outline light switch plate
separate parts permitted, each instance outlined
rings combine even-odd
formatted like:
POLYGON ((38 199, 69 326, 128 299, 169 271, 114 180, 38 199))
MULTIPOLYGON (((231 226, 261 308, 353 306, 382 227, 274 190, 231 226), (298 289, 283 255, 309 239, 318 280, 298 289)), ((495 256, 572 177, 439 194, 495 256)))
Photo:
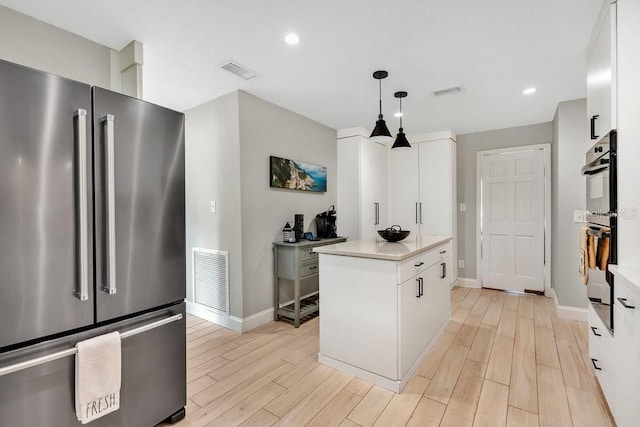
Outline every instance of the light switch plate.
POLYGON ((463 259, 459 259, 458 262, 458 267, 461 268, 465 268, 465 263, 463 259))
POLYGON ((460 203, 459 208, 460 212, 465 212, 466 210, 466 204, 464 203, 460 203))
POLYGON ((210 212, 212 213, 216 213, 216 202, 214 201, 210 201, 210 212))

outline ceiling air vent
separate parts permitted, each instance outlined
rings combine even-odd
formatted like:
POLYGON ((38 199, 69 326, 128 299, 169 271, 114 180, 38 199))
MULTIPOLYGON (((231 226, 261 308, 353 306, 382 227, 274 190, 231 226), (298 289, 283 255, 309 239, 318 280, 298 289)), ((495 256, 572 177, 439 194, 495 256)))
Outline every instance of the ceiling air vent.
POLYGON ((461 86, 457 86, 439 90, 433 91, 434 96, 438 97, 441 96, 449 95, 457 93, 464 92, 464 88, 460 85, 461 86))
POLYGON ((221 66, 221 68, 234 74, 246 80, 250 80, 261 75, 233 61, 229 61, 221 66))

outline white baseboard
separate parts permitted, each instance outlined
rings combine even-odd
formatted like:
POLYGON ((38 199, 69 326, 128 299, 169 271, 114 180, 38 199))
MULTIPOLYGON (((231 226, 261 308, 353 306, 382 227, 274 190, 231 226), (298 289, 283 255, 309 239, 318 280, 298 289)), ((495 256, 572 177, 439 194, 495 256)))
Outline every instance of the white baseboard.
POLYGON ((557 316, 563 318, 573 320, 584 321, 584 322, 588 321, 588 313, 587 309, 580 308, 560 305, 556 295, 555 290, 551 287, 550 291, 555 304, 557 316))
POLYGON ((480 287, 476 279, 472 279, 460 277, 458 277, 457 282, 457 286, 461 287, 474 288, 478 288, 480 287))
POLYGON ((202 305, 187 301, 187 313, 191 314, 221 326, 239 333, 243 333, 267 323, 273 320, 273 307, 245 318, 240 318, 233 316, 228 316, 202 305))
POLYGON ((274 308, 269 308, 253 315, 240 319, 232 316, 232 318, 241 322, 242 326, 242 332, 246 332, 256 328, 270 322, 274 320, 274 308))
POLYGON ((450 289, 453 289, 453 287, 458 286, 458 278, 454 279, 450 286, 450 289))

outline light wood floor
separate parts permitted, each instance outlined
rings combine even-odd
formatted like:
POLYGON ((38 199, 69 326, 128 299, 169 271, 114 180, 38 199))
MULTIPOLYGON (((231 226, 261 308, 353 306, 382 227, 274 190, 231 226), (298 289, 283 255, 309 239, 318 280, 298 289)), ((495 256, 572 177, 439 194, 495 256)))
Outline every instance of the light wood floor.
POLYGON ((452 317, 445 330, 401 394, 396 394, 317 363, 319 318, 306 322, 298 329, 284 322, 273 322, 241 335, 191 316, 187 320, 187 416, 179 426, 305 426, 500 426, 608 426, 613 424, 595 379, 588 354, 587 323, 557 318, 552 300, 539 296, 523 296, 488 290, 453 288, 452 293, 452 317))

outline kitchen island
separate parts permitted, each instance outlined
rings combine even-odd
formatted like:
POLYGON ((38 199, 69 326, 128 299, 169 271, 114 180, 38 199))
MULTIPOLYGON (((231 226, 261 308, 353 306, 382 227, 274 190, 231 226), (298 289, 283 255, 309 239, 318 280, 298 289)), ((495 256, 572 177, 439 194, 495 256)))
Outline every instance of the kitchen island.
POLYGON ((318 362, 399 393, 415 371, 450 316, 450 290, 451 238, 442 236, 421 236, 394 243, 372 240, 351 241, 314 248, 319 254, 321 310, 320 323, 320 347, 318 362))

